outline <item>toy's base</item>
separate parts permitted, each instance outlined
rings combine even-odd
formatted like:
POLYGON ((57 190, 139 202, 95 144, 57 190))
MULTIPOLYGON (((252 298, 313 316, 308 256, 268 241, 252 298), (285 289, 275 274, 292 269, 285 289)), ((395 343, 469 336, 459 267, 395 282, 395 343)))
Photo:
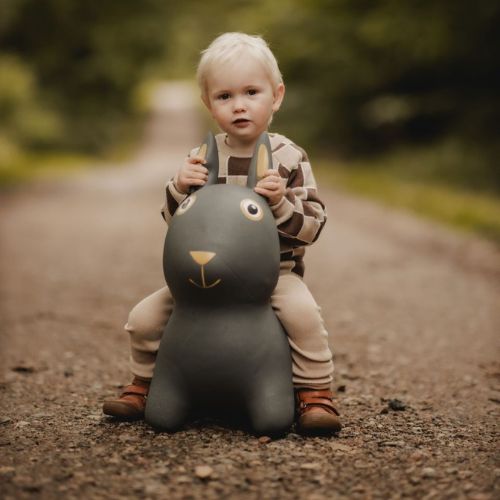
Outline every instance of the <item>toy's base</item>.
POLYGON ((179 428, 171 430, 162 428, 153 427, 156 432, 165 432, 171 434, 182 431, 207 429, 220 430, 231 432, 243 432, 257 437, 268 436, 274 439, 278 439, 285 438, 289 432, 293 431, 293 423, 284 429, 275 430, 274 432, 257 432, 252 426, 248 419, 244 415, 233 413, 221 416, 219 415, 212 415, 193 413, 186 420, 179 428))
POLYGON ((261 404, 256 398, 252 403, 253 409, 246 408, 240 401, 233 401, 231 406, 227 400, 223 403, 212 399, 213 406, 199 406, 194 409, 185 409, 174 404, 169 405, 172 411, 168 411, 162 403, 169 404, 168 400, 155 401, 150 399, 146 408, 145 420, 157 431, 163 431, 172 433, 181 430, 186 426, 195 425, 201 425, 205 423, 216 423, 232 429, 240 429, 259 436, 265 435, 277 438, 287 434, 293 423, 293 409, 279 401, 277 406, 263 400, 261 404))
POLYGON ((169 321, 163 335, 148 396, 145 415, 146 421, 156 429, 173 432, 181 428, 191 415, 217 417, 229 421, 241 421, 240 414, 256 435, 282 435, 292 426, 294 415, 294 399, 290 349, 285 333, 269 304, 259 307, 232 308, 219 315, 211 308, 211 314, 203 314, 200 321, 187 323, 193 316, 193 311, 178 304, 169 321), (237 329, 231 325, 238 325, 237 329))

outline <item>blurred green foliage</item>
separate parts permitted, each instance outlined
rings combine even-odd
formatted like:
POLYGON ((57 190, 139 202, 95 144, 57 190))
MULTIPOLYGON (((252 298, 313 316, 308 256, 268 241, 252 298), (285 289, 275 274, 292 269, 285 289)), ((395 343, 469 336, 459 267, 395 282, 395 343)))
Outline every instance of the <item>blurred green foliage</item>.
POLYGON ((497 118, 500 111, 498 92, 500 85, 500 3, 495 0, 478 0, 473 3, 462 0, 274 0, 141 0, 109 0, 99 3, 74 0, 1 0, 0 5, 0 149, 7 149, 59 146, 95 151, 121 139, 135 111, 132 97, 137 86, 147 78, 193 78, 200 51, 217 35, 228 30, 263 34, 277 57, 287 85, 286 99, 272 126, 313 151, 330 151, 349 159, 377 155, 376 165, 381 165, 380 155, 404 149, 399 168, 420 179, 438 178, 456 185, 499 193, 497 118), (411 161, 411 150, 422 151, 414 156, 422 161, 411 161), (437 154, 427 154, 434 147, 437 154))
POLYGON ((25 144, 36 146, 42 146, 48 144, 57 139, 61 132, 60 122, 57 115, 49 109, 43 107, 40 101, 33 73, 24 63, 14 56, 0 56, 0 116, 2 120, 0 126, 0 164, 3 164, 18 156, 20 147, 25 144))
POLYGON ((13 120, 26 113, 34 113, 38 116, 41 109, 46 110, 52 145, 95 151, 120 137, 132 114, 130 96, 136 86, 145 76, 154 62, 167 56, 169 24, 175 10, 176 2, 161 0, 108 0, 104 2, 84 2, 76 0, 1 0, 0 5, 0 44, 3 61, 11 61, 11 67, 0 90, 0 102, 16 100, 24 106, 25 112, 13 113, 0 109, 1 126, 10 130, 10 137, 22 146, 31 148, 41 145, 39 127, 31 133, 12 128, 13 120), (22 80, 23 89, 11 96, 9 79, 22 80), (34 105, 28 110, 28 100, 34 105))
MULTIPOLYGON (((277 45, 283 69, 289 84, 291 106, 285 114, 283 123, 307 123, 307 131, 296 130, 313 143, 336 150, 349 157, 377 153, 410 145, 417 148, 438 144, 444 164, 434 163, 430 168, 442 168, 449 181, 462 185, 500 191, 498 131, 500 70, 500 2, 480 0, 472 4, 463 0, 405 0, 381 0, 374 2, 363 0, 312 0, 305 2, 296 1, 287 22, 273 27, 271 40, 277 45), (460 144, 455 150, 442 148, 440 142, 460 144), (456 154, 457 148, 464 154, 463 158, 456 154), (454 172, 450 172, 450 163, 454 165, 454 172)), ((421 165, 420 169, 429 170, 429 165, 421 165)))

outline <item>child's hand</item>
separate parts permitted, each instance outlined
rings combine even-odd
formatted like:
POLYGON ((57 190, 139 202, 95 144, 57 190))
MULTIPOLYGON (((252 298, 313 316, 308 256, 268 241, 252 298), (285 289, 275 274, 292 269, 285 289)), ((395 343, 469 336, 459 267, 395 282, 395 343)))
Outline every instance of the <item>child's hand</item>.
POLYGON ((192 186, 203 186, 206 182, 208 178, 208 169, 203 166, 207 161, 201 156, 194 156, 192 157, 188 157, 177 173, 174 180, 177 190, 185 194, 189 193, 189 188, 192 186))
POLYGON ((254 191, 266 197, 270 206, 275 205, 279 203, 284 196, 287 188, 285 187, 286 181, 284 178, 280 177, 276 170, 267 170, 260 181, 256 184, 254 191))

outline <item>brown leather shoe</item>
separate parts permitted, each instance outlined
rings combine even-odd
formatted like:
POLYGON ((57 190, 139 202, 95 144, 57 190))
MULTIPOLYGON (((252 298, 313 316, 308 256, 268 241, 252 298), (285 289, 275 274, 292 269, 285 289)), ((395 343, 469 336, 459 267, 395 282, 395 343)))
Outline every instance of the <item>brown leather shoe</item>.
POLYGON ((146 400, 149 389, 150 382, 135 378, 134 379, 131 384, 125 387, 122 393, 118 399, 105 401, 102 408, 104 414, 123 419, 127 419, 130 420, 143 418, 146 404, 146 400))
POLYGON ((339 413, 333 403, 333 394, 330 390, 296 389, 297 415, 297 430, 302 433, 313 435, 320 435, 336 433, 340 431, 342 426, 339 417, 339 413))

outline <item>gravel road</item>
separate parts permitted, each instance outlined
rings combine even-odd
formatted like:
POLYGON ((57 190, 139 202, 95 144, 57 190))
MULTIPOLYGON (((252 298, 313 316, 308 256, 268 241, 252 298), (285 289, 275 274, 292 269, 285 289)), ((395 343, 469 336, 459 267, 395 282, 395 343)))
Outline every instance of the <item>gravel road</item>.
POLYGON ((162 286, 161 254, 165 228, 159 213, 165 180, 172 174, 186 153, 204 135, 191 93, 182 85, 165 86, 157 95, 156 109, 146 130, 142 149, 129 163, 91 170, 63 180, 41 182, 19 190, 0 193, 0 316, 1 320, 0 423, 0 499, 44 498, 251 498, 344 499, 401 498, 499 499, 500 472, 497 425, 500 401, 500 253, 493 245, 322 186, 321 192, 329 210, 329 221, 323 235, 306 257, 306 280, 322 308, 335 354, 336 374, 334 385, 339 397, 344 429, 337 438, 304 438, 292 432, 284 440, 270 441, 212 424, 195 424, 175 435, 155 434, 144 422, 120 423, 103 417, 100 404, 130 379, 127 369, 128 341, 122 328, 131 307, 142 297, 162 286))

